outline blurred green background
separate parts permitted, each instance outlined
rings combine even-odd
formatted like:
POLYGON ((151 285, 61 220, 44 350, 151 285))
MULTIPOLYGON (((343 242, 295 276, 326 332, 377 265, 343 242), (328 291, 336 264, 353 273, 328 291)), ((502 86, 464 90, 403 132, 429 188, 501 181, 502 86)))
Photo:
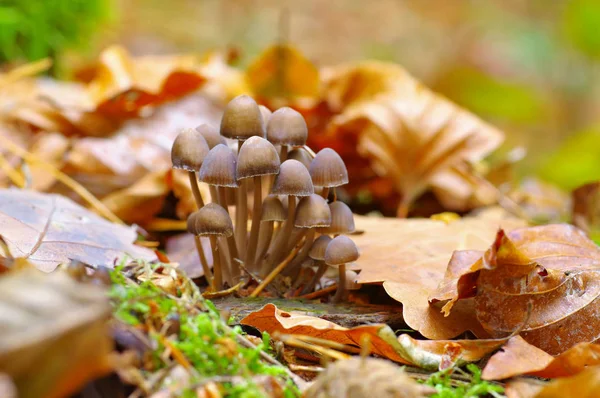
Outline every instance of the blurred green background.
POLYGON ((600 31, 600 1, 596 0, 387 0, 287 1, 265 0, 48 0, 0 0, 0 61, 7 63, 50 56, 59 59, 57 73, 65 75, 94 58, 104 46, 114 43, 122 44, 135 54, 159 54, 234 48, 240 53, 239 64, 243 66, 283 36, 304 53, 318 66, 368 59, 376 59, 400 63, 429 86, 503 129, 508 138, 503 151, 521 145, 529 151, 519 170, 521 174, 535 174, 568 190, 588 181, 600 179, 600 31), (282 30, 279 22, 283 11, 290 17, 282 30))

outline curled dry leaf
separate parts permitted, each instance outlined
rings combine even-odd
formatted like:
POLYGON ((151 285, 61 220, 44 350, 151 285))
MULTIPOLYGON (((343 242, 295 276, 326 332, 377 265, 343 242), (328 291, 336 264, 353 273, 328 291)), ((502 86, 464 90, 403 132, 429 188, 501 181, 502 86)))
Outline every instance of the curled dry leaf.
POLYGON ((451 262, 444 281, 432 296, 435 301, 448 301, 442 310, 447 314, 451 314, 455 304, 466 298, 474 297, 477 320, 491 334, 500 336, 514 331, 527 315, 528 307, 532 305, 532 311, 522 333, 524 339, 554 356, 581 342, 592 342, 600 338, 600 320, 597 315, 600 308, 600 248, 586 237, 585 233, 575 227, 565 224, 556 224, 536 227, 522 228, 506 233, 502 230, 498 231, 495 242, 475 263, 466 258, 451 262))
MULTIPOLYGON (((410 219, 376 218, 355 216, 356 228, 366 233, 352 237, 359 248, 361 256, 358 262, 362 269, 358 277, 358 283, 382 283, 388 295, 403 304, 403 316, 408 325, 430 339, 446 339, 454 337, 469 329, 481 337, 485 335, 474 316, 473 302, 463 302, 459 308, 448 317, 444 317, 439 308, 429 304, 428 298, 444 278, 444 273, 455 250, 484 250, 493 239, 498 227, 502 226, 508 230, 524 226, 525 222, 510 216, 500 208, 492 208, 481 212, 476 216, 467 217, 447 223, 443 221, 424 219, 410 219)), ((481 253, 465 254, 465 261, 476 260, 481 253)))
POLYGON ((502 349, 490 358, 483 371, 482 378, 488 380, 499 380, 521 375, 530 375, 545 378, 556 378, 573 376, 583 371, 589 366, 600 366, 600 344, 580 343, 555 357, 528 343, 521 336, 515 336, 510 339, 502 349))
POLYGON ((75 260, 80 261, 86 264, 112 266, 126 256, 138 259, 152 260, 156 258, 153 252, 133 244, 136 238, 135 229, 111 223, 62 196, 15 189, 2 189, 0 193, 0 235, 4 240, 10 253, 0 252, 1 257, 25 258, 39 269, 46 272, 52 271, 60 264, 75 260))
MULTIPOLYGON (((391 179, 396 189, 403 197, 398 211, 399 215, 406 215, 409 205, 428 187, 439 173, 468 162, 477 162, 499 146, 503 139, 503 133, 482 121, 474 115, 428 89, 399 66, 376 62, 365 62, 349 66, 345 66, 329 71, 330 79, 324 84, 332 107, 344 107, 332 121, 329 128, 346 132, 354 131, 358 137, 358 151, 371 159, 376 172, 391 179)), ((468 196, 475 197, 475 193, 468 196)))
POLYGON ((506 390, 506 396, 509 398, 596 398, 600 389, 600 366, 593 366, 574 376, 557 379, 545 384, 537 383, 533 383, 527 379, 517 379, 508 383, 506 390))

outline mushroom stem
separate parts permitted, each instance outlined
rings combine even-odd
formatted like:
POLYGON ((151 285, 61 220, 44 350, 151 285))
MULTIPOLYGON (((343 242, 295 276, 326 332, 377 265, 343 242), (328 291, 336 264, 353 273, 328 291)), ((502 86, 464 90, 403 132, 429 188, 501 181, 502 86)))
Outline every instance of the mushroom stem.
POLYGON ((281 263, 274 268, 271 272, 259 285, 252 293, 249 297, 257 297, 268 284, 272 282, 275 277, 283 270, 294 257, 298 253, 299 247, 295 247, 281 263))
POLYGON ((188 174, 193 195, 195 199, 198 209, 200 209, 204 206, 204 202, 201 195, 199 188, 198 181, 196 176, 196 172, 189 170, 188 174))
POLYGON ((260 229, 259 234, 257 246, 257 253, 255 257, 255 265, 258 266, 261 260, 270 246, 271 240, 273 236, 274 221, 264 221, 266 225, 262 225, 260 229))
POLYGON ((214 291, 218 291, 222 289, 223 272, 222 267, 220 260, 219 255, 217 244, 217 239, 215 235, 210 235, 209 240, 210 238, 211 247, 213 258, 213 263, 214 277, 212 286, 214 291))
POLYGON ((280 158, 280 162, 283 163, 286 159, 287 161, 288 153, 288 146, 286 145, 281 145, 279 156, 280 158))
POLYGON ((290 235, 293 229, 295 217, 296 203, 296 198, 290 194, 288 197, 288 215, 286 221, 284 221, 283 226, 277 234, 276 240, 273 246, 273 252, 267 253, 265 261, 261 270, 261 274, 266 274, 272 265, 276 264, 285 253, 288 246, 288 241, 287 239, 290 235))
POLYGON ((337 189, 335 186, 333 189, 333 202, 337 201, 337 189))
POLYGON ((223 280, 227 282, 230 286, 234 286, 234 284, 231 275, 232 271, 232 261, 230 260, 228 246, 226 238, 220 237, 222 238, 217 239, 219 257, 221 264, 222 272, 223 276, 223 280))
POLYGON ((305 286, 300 294, 302 295, 307 294, 312 291, 323 276, 325 273, 328 267, 328 265, 322 261, 319 261, 319 264, 316 272, 310 282, 305 286))
MULTIPOLYGON (((199 255, 201 265, 203 269, 205 277, 209 285, 214 287, 213 284, 213 278, 212 273, 208 265, 202 245, 201 240, 199 235, 194 235, 195 244, 199 255)), ((213 261, 214 263, 214 258, 213 261)))
MULTIPOLYGON (((305 230, 301 235, 306 235, 306 237, 303 245, 295 259, 291 262, 289 269, 289 274, 292 280, 296 280, 301 269, 301 265, 308 256, 315 237, 316 232, 315 228, 310 228, 307 233, 305 230)), ((301 238, 303 236, 299 236, 297 243, 301 238)))
MULTIPOLYGON (((247 180, 244 179, 240 181, 236 199, 236 211, 235 234, 235 240, 237 244, 237 249, 241 256, 241 258, 245 258, 247 235, 247 220, 248 216, 247 205, 247 180)), ((238 140, 238 155, 243 142, 242 140, 238 140)))
POLYGON ((346 284, 346 264, 341 264, 338 269, 338 286, 335 294, 332 300, 333 303, 338 303, 342 301, 346 298, 347 293, 346 284))
POLYGON ((246 250, 245 257, 245 265, 247 269, 252 270, 254 266, 260 227, 262 210, 262 176, 254 176, 254 198, 252 220, 250 236, 246 250))
MULTIPOLYGON (((232 278, 237 277, 239 274, 237 267, 235 265, 235 259, 238 258, 238 254, 236 242, 234 235, 227 238, 227 244, 228 260, 230 276, 232 278)), ((226 188, 222 186, 219 186, 218 191, 218 195, 220 204, 224 209, 228 211, 228 205, 226 188)))
POLYGON ((219 203, 217 187, 212 185, 209 185, 209 188, 211 197, 211 201, 212 203, 221 204, 219 203))
POLYGON ((329 195, 330 189, 329 187, 323 187, 322 189, 321 196, 326 200, 327 200, 329 195))

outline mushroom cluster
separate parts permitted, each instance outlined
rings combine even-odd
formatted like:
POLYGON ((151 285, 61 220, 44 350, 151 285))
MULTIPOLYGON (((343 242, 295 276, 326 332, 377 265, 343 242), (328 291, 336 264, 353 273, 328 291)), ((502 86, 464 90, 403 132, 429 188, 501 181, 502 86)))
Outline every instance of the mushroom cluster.
POLYGON ((334 297, 335 301, 343 300, 354 280, 348 280, 346 265, 357 260, 358 251, 353 241, 345 235, 355 231, 353 214, 347 205, 337 200, 336 187, 349 183, 345 163, 333 149, 325 148, 315 155, 306 144, 308 132, 306 122, 300 113, 286 106, 273 112, 258 104, 249 96, 243 95, 235 98, 226 106, 221 122, 220 131, 208 125, 182 130, 175 140, 172 149, 172 167, 187 171, 198 210, 190 215, 187 222, 187 231, 194 235, 199 256, 207 281, 213 290, 220 290, 225 286, 234 286, 250 274, 260 279, 283 266, 283 273, 291 277, 297 290, 304 294, 314 290, 329 266, 337 269, 339 277, 338 289, 334 297), (212 271, 199 239, 203 237, 209 237, 213 260, 212 271), (317 268, 311 280, 300 280, 301 270, 309 265, 317 268), (200 192, 199 182, 208 185, 211 197, 210 203, 206 203, 200 192))

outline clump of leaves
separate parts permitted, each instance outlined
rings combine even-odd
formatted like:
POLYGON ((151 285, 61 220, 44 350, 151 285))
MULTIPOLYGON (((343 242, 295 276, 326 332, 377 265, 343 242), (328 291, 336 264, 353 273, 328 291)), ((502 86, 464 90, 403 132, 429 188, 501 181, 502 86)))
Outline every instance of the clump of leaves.
POLYGON ((467 372, 459 368, 453 369, 448 369, 432 374, 424 383, 433 387, 438 391, 430 398, 470 398, 490 396, 497 397, 503 397, 504 389, 502 386, 481 379, 481 370, 475 364, 470 364, 466 366, 467 372), (471 379, 467 382, 452 378, 452 374, 455 371, 471 379))
MULTIPOLYGON (((152 350, 149 361, 145 361, 141 372, 147 379, 155 372, 168 368, 169 362, 165 358, 165 352, 170 350, 174 362, 184 367, 190 375, 189 382, 184 386, 176 386, 177 392, 182 396, 193 395, 195 389, 211 383, 217 385, 223 396, 245 398, 271 396, 266 390, 275 385, 280 393, 275 396, 292 397, 299 396, 299 391, 283 367, 267 363, 261 357, 262 352, 267 350, 269 340, 265 338, 259 346, 243 346, 238 338, 242 333, 239 327, 230 328, 224 321, 212 303, 204 300, 196 290, 191 293, 185 289, 178 289, 177 295, 169 295, 150 280, 137 284, 122 274, 123 267, 118 267, 111 273, 112 285, 109 294, 114 307, 114 316, 119 320, 146 333, 152 342, 152 350), (264 383, 269 383, 266 389, 264 383)), ((164 265, 147 266, 151 271, 164 265)))

